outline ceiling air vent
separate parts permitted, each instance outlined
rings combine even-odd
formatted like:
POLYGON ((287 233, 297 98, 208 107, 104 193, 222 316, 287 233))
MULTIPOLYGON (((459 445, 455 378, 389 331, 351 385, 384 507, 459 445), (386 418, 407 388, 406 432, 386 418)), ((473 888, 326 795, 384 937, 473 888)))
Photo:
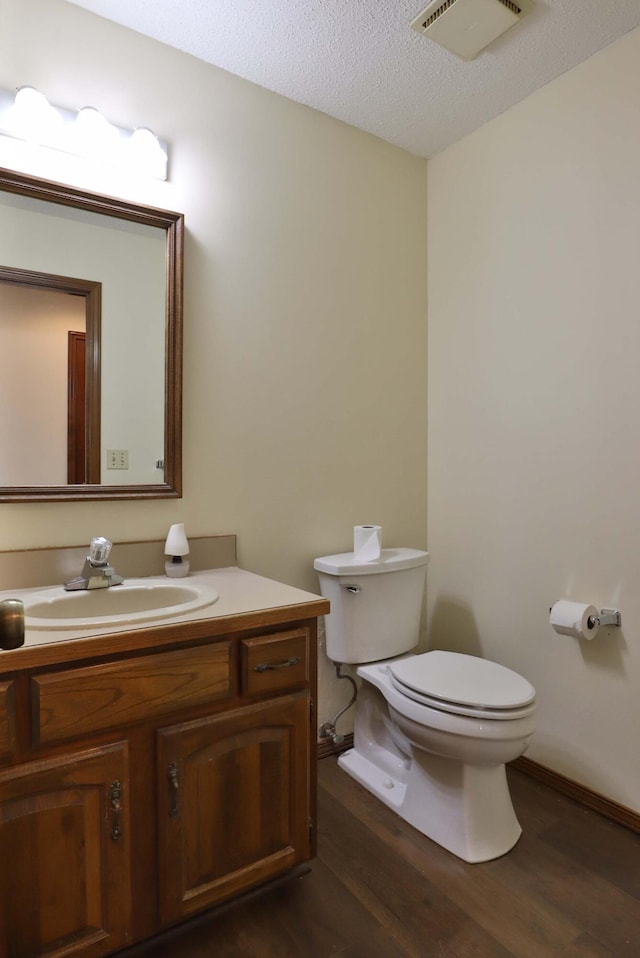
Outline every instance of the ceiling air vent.
POLYGON ((517 3, 512 0, 433 0, 411 24, 413 30, 431 39, 463 59, 470 60, 474 58, 489 44, 521 19, 526 12, 526 0, 521 0, 517 3))

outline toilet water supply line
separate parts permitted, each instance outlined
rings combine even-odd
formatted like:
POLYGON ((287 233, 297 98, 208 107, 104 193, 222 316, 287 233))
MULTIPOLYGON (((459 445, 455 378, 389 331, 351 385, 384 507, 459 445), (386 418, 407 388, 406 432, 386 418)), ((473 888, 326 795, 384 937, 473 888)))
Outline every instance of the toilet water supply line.
POLYGON ((338 720, 356 701, 358 689, 355 681, 351 675, 341 673, 342 663, 334 663, 336 670, 337 679, 345 679, 350 682, 353 688, 353 692, 350 701, 337 712, 332 721, 323 722, 318 732, 321 738, 330 738, 334 744, 341 744, 344 740, 344 735, 340 734, 336 732, 336 724, 338 720))

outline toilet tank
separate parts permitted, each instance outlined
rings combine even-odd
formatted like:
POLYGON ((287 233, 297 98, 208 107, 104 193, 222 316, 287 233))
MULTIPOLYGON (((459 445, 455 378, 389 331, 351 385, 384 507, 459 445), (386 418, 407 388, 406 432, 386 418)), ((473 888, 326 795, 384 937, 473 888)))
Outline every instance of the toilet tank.
POLYGON ((327 656, 334 662, 349 664, 373 662, 409 652, 418 642, 427 566, 429 553, 413 549, 382 549, 380 559, 364 562, 356 559, 353 552, 317 558, 313 564, 319 578, 321 594, 330 600, 331 611, 325 618, 327 656))

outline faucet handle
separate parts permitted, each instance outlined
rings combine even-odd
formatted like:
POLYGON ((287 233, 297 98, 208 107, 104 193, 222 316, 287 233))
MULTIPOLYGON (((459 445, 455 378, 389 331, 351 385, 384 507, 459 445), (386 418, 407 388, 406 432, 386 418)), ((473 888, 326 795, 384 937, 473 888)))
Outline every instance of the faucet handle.
POLYGON ((89 560, 92 565, 101 566, 108 564, 109 557, 112 547, 112 542, 104 537, 94 537, 90 542, 89 560))

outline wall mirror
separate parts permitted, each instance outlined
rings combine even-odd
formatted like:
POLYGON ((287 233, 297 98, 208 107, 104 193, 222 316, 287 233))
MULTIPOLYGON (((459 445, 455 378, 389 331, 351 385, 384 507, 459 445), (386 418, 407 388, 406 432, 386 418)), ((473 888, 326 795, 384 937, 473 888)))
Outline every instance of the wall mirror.
POLYGON ((0 169, 0 502, 180 497, 181 488, 183 216, 0 169))

